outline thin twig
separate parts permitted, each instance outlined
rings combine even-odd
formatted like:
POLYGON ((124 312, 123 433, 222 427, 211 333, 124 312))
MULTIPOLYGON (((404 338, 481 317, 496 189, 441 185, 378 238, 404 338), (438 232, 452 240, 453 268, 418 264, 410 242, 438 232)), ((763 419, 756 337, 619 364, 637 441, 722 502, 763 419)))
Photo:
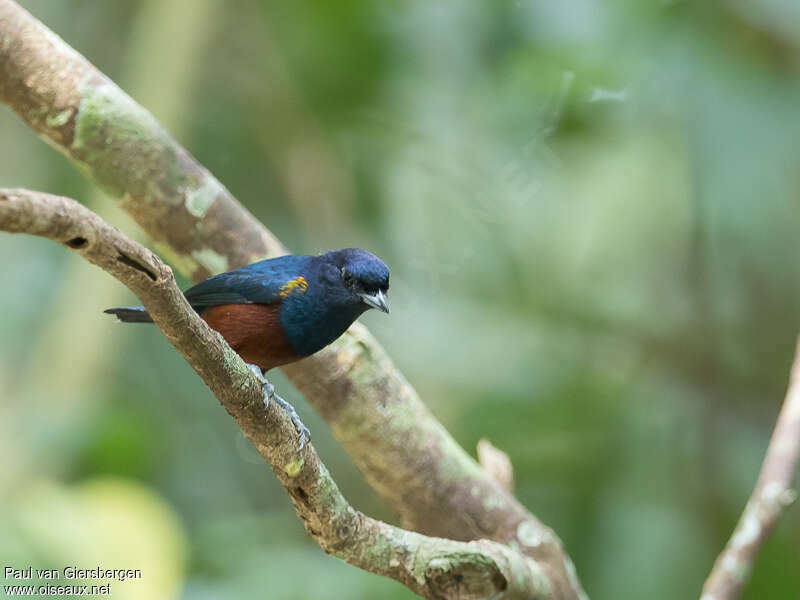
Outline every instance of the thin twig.
POLYGON ((767 450, 755 488, 731 537, 723 551, 718 557, 703 588, 701 600, 732 600, 739 597, 748 579, 759 550, 774 528, 781 514, 796 498, 796 491, 792 488, 800 457, 800 339, 791 371, 788 390, 767 450))

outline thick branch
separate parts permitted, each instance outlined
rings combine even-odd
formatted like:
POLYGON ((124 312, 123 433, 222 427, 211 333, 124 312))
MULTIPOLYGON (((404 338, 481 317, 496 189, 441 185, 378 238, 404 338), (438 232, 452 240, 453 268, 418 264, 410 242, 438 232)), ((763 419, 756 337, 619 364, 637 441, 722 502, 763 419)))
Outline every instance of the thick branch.
POLYGON ((796 492, 792 487, 800 458, 800 339, 790 375, 789 387, 766 453, 756 485, 730 540, 716 561, 703 589, 701 600, 732 600, 739 597, 749 576, 759 550, 774 528, 784 509, 796 499, 796 492))
POLYGON ((210 329, 188 304, 174 280, 171 269, 154 254, 110 226, 88 209, 69 199, 31 191, 0 189, 0 230, 43 236, 63 244, 123 282, 138 296, 160 329, 201 377, 270 466, 289 494, 305 527, 324 550, 362 569, 394 578, 425 598, 499 598, 553 598, 547 580, 539 566, 531 559, 503 545, 491 541, 461 542, 424 536, 367 517, 349 506, 310 443, 298 454, 297 435, 290 420, 274 401, 266 407, 259 382, 220 335, 210 329))
MULTIPOLYGON (((121 200, 122 206, 156 242, 156 247, 175 267, 197 279, 285 251, 278 241, 237 202, 223 186, 168 135, 154 118, 70 47, 11 0, 0 0, 0 98, 40 135, 121 200)), ((583 594, 571 564, 554 533, 534 517, 462 450, 425 406, 376 341, 363 326, 356 324, 332 346, 311 358, 284 369, 291 380, 325 419, 370 483, 399 514, 405 526, 427 534, 464 540, 485 538, 518 545, 528 555, 541 562, 557 598, 582 598, 583 594)))

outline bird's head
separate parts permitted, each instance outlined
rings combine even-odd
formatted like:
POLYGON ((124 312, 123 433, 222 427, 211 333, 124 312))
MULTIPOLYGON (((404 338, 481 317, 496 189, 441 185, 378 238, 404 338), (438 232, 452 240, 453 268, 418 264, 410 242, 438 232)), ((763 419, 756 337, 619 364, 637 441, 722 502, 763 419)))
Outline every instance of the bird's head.
POLYGON ((366 304, 368 308, 375 308, 388 314, 387 294, 389 286, 389 269, 383 261, 373 254, 363 249, 350 248, 327 253, 324 258, 339 269, 343 284, 346 290, 355 301, 366 304))

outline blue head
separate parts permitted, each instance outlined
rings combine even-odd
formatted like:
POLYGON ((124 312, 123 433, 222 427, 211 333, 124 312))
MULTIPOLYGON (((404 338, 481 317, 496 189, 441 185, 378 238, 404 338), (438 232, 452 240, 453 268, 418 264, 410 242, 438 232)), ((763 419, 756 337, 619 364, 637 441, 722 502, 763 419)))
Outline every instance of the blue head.
POLYGON ((281 321, 289 340, 298 354, 304 356, 312 354, 335 340, 365 311, 372 308, 388 313, 387 294, 389 286, 389 270, 385 263, 373 254, 361 249, 350 248, 331 252, 312 258, 304 276, 308 281, 307 291, 287 295, 282 304, 281 321))
POLYGON ((319 257, 324 261, 335 266, 340 270, 344 290, 350 294, 350 300, 354 306, 367 305, 362 309, 375 308, 384 312, 389 312, 386 296, 389 286, 389 269, 383 261, 373 254, 365 250, 356 248, 350 248, 341 250, 329 252, 319 257))

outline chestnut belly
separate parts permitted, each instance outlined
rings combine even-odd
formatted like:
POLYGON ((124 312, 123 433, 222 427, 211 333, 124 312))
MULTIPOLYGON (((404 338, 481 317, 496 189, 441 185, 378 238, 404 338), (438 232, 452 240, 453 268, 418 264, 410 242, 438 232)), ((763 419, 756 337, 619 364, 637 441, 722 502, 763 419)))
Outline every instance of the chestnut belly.
POLYGON ((280 304, 228 304, 210 307, 199 314, 211 328, 219 332, 228 343, 246 362, 258 365, 263 371, 298 360, 303 357, 296 354, 287 338, 279 316, 280 304))

